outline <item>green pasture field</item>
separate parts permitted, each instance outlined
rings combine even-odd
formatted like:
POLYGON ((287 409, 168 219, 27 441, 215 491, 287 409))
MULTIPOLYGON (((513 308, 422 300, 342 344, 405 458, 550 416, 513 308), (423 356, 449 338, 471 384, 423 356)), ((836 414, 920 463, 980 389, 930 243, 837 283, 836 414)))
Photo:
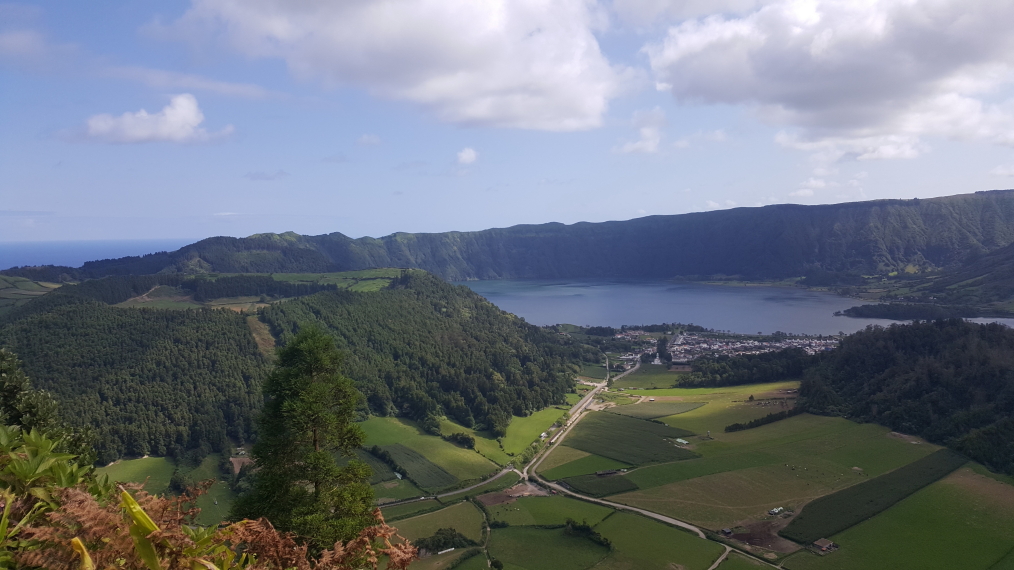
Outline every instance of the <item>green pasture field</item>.
POLYGON ((423 432, 416 422, 402 418, 373 417, 359 424, 367 434, 365 446, 379 445, 382 447, 395 444, 400 444, 414 450, 449 473, 462 481, 477 480, 497 470, 497 465, 485 458, 474 450, 466 449, 423 432))
POLYGON ((60 284, 54 283, 32 281, 21 277, 14 277, 0 276, 0 313, 21 305, 60 286, 60 284))
POLYGON ((774 411, 782 411, 780 405, 764 405, 775 403, 770 398, 786 398, 794 395, 784 391, 799 388, 799 381, 786 381, 766 384, 724 387, 698 388, 675 388, 660 390, 632 390, 630 394, 655 397, 657 401, 703 402, 707 405, 673 416, 657 418, 658 421, 703 435, 710 430, 713 436, 723 432, 725 427, 733 423, 742 423, 762 417, 774 411), (755 402, 747 402, 750 395, 755 395, 755 402))
POLYGON ((386 507, 380 504, 381 510, 387 522, 395 521, 413 516, 419 513, 434 511, 441 509, 442 504, 433 498, 408 503, 386 507))
POLYGON ((605 379, 606 373, 605 365, 599 364, 582 363, 580 376, 600 380, 605 379))
MULTIPOLYGON (((472 556, 453 568, 455 570, 489 570, 486 556, 480 552, 478 555, 472 556)), ((418 562, 411 566, 412 570, 416 570, 422 567, 417 567, 418 562)))
POLYGON ((456 433, 465 433, 475 438, 475 450, 484 457, 500 466, 504 466, 512 461, 512 457, 506 454, 500 446, 499 442, 487 431, 477 431, 471 428, 465 427, 446 418, 441 418, 440 423, 440 427, 442 435, 450 435, 456 433))
POLYGON ((592 454, 560 444, 545 456, 538 469, 539 474, 544 472, 569 463, 575 460, 590 456, 592 454))
POLYGON ((733 552, 718 566, 717 570, 763 570, 771 567, 759 561, 737 554, 733 552))
POLYGON ((435 490, 447 488, 459 482, 459 479, 411 448, 401 444, 383 445, 382 449, 389 453, 397 464, 408 472, 408 477, 419 487, 425 490, 430 489, 435 490))
POLYGON ((681 518, 711 529, 722 528, 743 520, 761 520, 768 509, 780 506, 794 510, 817 498, 896 469, 930 454, 940 448, 927 444, 912 445, 907 440, 891 436, 889 429, 871 424, 858 424, 842 419, 801 414, 797 416, 750 430, 726 434, 713 440, 690 439, 702 457, 680 462, 639 468, 624 475, 642 490, 611 498, 616 501, 681 518))
POLYGON ((314 284, 334 284, 340 287, 354 291, 362 291, 367 292, 378 291, 388 286, 391 280, 400 276, 402 270, 393 268, 367 270, 316 274, 312 273, 276 273, 270 275, 277 281, 314 284))
POLYGON ((595 497, 600 497, 624 493, 628 493, 638 490, 637 486, 627 478, 621 475, 599 476, 593 474, 570 477, 562 480, 560 480, 579 493, 595 497))
MULTIPOLYGON (((397 478, 394 472, 388 465, 365 450, 361 449, 356 449, 356 456, 357 459, 366 463, 371 469, 373 473, 369 484, 374 485, 388 481, 396 480, 397 478)), ((348 458, 341 458, 338 463, 344 465, 348 463, 348 458)))
POLYGON ((670 570, 676 568, 687 570, 706 570, 724 551, 722 546, 714 542, 703 540, 692 534, 634 514, 616 512, 597 525, 594 529, 611 541, 613 549, 607 558, 595 566, 595 570, 670 570))
MULTIPOLYGON (((547 479, 554 480, 594 473, 605 470, 624 469, 632 467, 628 464, 596 455, 589 454, 582 457, 551 469, 545 470, 540 469, 538 473, 547 479)), ((561 445, 556 448, 553 452, 554 454, 566 447, 561 445)))
POLYGON ((971 468, 965 467, 907 497, 882 513, 829 538, 841 546, 838 551, 822 557, 803 551, 793 555, 784 561, 784 567, 793 570, 863 570, 873 568, 889 568, 893 570, 1009 570, 1014 559, 1011 553, 1014 547, 1014 487, 978 474, 971 468))
POLYGON ((690 435, 687 431, 666 426, 661 424, 620 415, 598 412, 589 412, 587 416, 574 426, 564 441, 570 447, 633 465, 674 461, 696 457, 694 453, 677 447, 664 438, 673 439, 690 435))
MULTIPOLYGON (((623 392, 613 391, 602 391, 597 394, 596 397, 604 402, 611 402, 617 406, 625 406, 633 404, 640 399, 637 397, 630 396, 623 392)), ((607 408, 611 410, 615 408, 607 408)))
POLYGON ((442 528, 452 528, 468 538, 478 543, 482 541, 483 516, 480 510, 470 502, 464 501, 433 512, 397 521, 398 534, 411 541, 430 537, 438 530, 442 528))
POLYGON ((603 411, 629 416, 640 419, 652 419, 676 415, 688 412, 698 408, 704 406, 705 402, 642 402, 634 405, 612 408, 603 411))
POLYGON ((380 504, 407 499, 423 496, 425 493, 410 481, 406 479, 399 480, 395 479, 372 485, 376 501, 380 504))
POLYGON ((530 527, 511 527, 492 530, 489 551, 493 557, 503 562, 505 569, 538 570, 585 570, 592 567, 608 555, 609 549, 593 542, 587 538, 567 535, 563 529, 541 529, 530 527))
POLYGON ((514 472, 509 472, 504 475, 484 485, 468 491, 464 491, 444 497, 437 498, 442 504, 449 504, 463 499, 466 497, 471 497, 508 488, 520 481, 520 475, 514 472))
POLYGON ((611 508, 561 496, 534 497, 522 497, 513 502, 486 507, 491 519, 506 522, 513 526, 543 526, 564 525, 568 518, 594 526, 614 512, 611 508))
MULTIPOLYGON (((207 493, 198 499, 197 506, 202 510, 196 522, 206 525, 219 523, 227 517, 235 496, 228 484, 219 472, 217 466, 220 460, 220 454, 214 453, 205 458, 199 467, 193 468, 181 467, 181 471, 196 482, 213 479, 217 480, 209 489, 207 493)), ((176 465, 166 458, 160 457, 148 457, 132 460, 122 460, 108 466, 97 469, 98 474, 106 474, 112 482, 147 482, 144 488, 147 492, 154 494, 163 494, 167 492, 169 483, 176 465)))
POLYGON ((526 417, 512 417, 507 432, 502 441, 504 451, 510 454, 519 454, 533 442, 538 440, 540 435, 556 422, 556 421, 568 411, 554 407, 549 407, 526 417))
MULTIPOLYGON (((481 568, 484 570, 489 570, 486 565, 486 560, 485 556, 481 555, 481 551, 477 546, 465 549, 460 548, 447 553, 433 555, 426 558, 417 560, 411 563, 410 570, 445 570, 455 564, 460 560, 468 559, 461 564, 453 567, 456 570, 466 570, 470 568, 481 568), (474 561, 481 562, 481 566, 476 566, 474 561), (470 555, 474 552, 478 552, 478 555, 470 555)), ((378 564, 378 568, 382 570, 388 570, 387 561, 387 557, 382 557, 378 564)))
POLYGON ((941 449, 936 452, 893 471, 820 498, 808 504, 779 534, 804 545, 842 531, 887 509, 894 504, 922 488, 942 478, 968 462, 966 458, 948 449, 941 449))
POLYGON ((583 396, 577 393, 568 393, 565 394, 567 405, 571 406, 576 405, 580 401, 583 396))
POLYGON ((668 388, 672 388, 678 379, 681 373, 673 372, 668 371, 667 365, 659 365, 642 363, 638 369, 618 380, 614 382, 614 387, 620 387, 628 389, 640 389, 651 390, 668 388))

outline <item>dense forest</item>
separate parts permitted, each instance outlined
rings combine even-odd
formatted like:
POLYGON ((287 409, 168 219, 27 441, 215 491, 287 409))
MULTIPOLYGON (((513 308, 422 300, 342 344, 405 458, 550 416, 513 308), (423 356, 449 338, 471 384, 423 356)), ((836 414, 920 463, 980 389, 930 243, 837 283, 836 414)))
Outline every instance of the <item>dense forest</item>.
POLYGON ((998 324, 980 325, 953 319, 877 328, 872 327, 843 339, 838 349, 823 355, 819 363, 807 370, 800 391, 799 406, 810 412, 843 416, 884 425, 901 432, 923 436, 933 442, 947 445, 996 470, 1014 473, 1014 330, 998 324))
POLYGON ((725 386, 772 382, 783 380, 800 378, 808 368, 818 361, 819 357, 808 355, 804 350, 797 348, 788 348, 780 351, 749 355, 706 357, 699 358, 693 361, 693 372, 681 375, 677 385, 681 387, 710 386, 725 386))
POLYGON ((367 399, 371 413, 382 415, 399 414, 412 417, 435 429, 437 416, 444 413, 465 425, 489 428, 495 435, 503 435, 512 415, 525 416, 549 405, 563 403, 573 381, 569 363, 598 359, 597 351, 531 325, 499 309, 465 287, 452 286, 425 272, 408 271, 387 290, 369 294, 340 291, 320 293, 266 308, 261 317, 283 342, 306 324, 321 324, 338 339, 339 346, 349 354, 348 372, 367 399))
POLYGON ((318 272, 387 267, 422 268, 451 281, 473 279, 613 277, 659 278, 728 275, 756 278, 808 277, 816 285, 849 284, 859 275, 950 266, 971 260, 1014 243, 1014 191, 996 191, 921 200, 886 200, 818 206, 776 205, 598 223, 524 225, 479 231, 424 234, 397 233, 380 238, 351 238, 339 233, 307 237, 293 233, 256 235, 245 238, 213 237, 174 251, 86 263, 80 268, 25 268, 9 270, 5 274, 45 280, 76 279, 128 274, 318 272))
MULTIPOLYGON (((268 361, 258 350, 246 319, 251 317, 226 310, 127 309, 109 306, 160 284, 192 289, 196 295, 249 295, 256 291, 284 294, 312 291, 307 286, 274 281, 262 276, 223 277, 214 281, 169 275, 106 278, 65 286, 0 316, 0 346, 19 354, 26 372, 58 399, 68 419, 97 428, 100 461, 109 461, 124 455, 177 455, 190 450, 217 450, 231 440, 244 443, 253 436, 253 418, 260 405, 260 389, 268 361)), ((525 323, 465 288, 452 286, 424 272, 408 271, 388 289, 369 293, 338 290, 334 287, 269 307, 260 315, 283 343, 307 323, 318 323, 334 334, 347 357, 346 371, 366 398, 362 413, 408 415, 433 428, 436 416, 445 414, 469 425, 485 426, 502 435, 512 415, 525 415, 551 404, 562 403, 571 385, 570 364, 598 358, 594 349, 525 323)))

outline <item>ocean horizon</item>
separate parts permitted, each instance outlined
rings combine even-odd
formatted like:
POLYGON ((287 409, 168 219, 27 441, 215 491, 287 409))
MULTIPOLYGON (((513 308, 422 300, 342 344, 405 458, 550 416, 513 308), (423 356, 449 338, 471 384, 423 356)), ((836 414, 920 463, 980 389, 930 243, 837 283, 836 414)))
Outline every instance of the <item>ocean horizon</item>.
POLYGON ((35 242, 0 242, 0 270, 23 266, 52 265, 79 267, 88 261, 118 258, 128 256, 136 256, 163 251, 173 251, 197 241, 201 238, 179 238, 175 239, 55 241, 35 242))

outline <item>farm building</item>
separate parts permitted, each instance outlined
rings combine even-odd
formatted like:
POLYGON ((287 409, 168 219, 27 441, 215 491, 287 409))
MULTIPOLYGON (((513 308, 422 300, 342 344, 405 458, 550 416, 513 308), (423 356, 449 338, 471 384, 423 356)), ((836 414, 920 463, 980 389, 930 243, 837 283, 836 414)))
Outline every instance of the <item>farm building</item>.
POLYGON ((783 512, 784 511, 784 507, 777 507, 768 511, 769 516, 770 515, 777 515, 783 512))
POLYGON ((681 438, 677 438, 676 441, 678 443, 682 445, 688 445, 689 443, 690 442, 686 440, 681 438))
POLYGON ((837 545, 831 541, 825 538, 821 538, 813 543, 813 546, 819 549, 823 552, 829 552, 837 549, 837 545))

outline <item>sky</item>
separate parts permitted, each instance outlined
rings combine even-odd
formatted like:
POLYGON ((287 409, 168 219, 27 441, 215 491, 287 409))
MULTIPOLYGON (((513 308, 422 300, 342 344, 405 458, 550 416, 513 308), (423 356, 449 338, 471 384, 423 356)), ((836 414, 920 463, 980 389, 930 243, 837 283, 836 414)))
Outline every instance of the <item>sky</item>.
POLYGON ((502 227, 525 223, 600 221, 781 203, 822 204, 886 198, 924 198, 1014 186, 1014 1, 934 0, 763 1, 759 0, 152 0, 72 2, 0 3, 0 242, 193 238, 289 231, 308 234, 339 232, 353 237, 502 227))

